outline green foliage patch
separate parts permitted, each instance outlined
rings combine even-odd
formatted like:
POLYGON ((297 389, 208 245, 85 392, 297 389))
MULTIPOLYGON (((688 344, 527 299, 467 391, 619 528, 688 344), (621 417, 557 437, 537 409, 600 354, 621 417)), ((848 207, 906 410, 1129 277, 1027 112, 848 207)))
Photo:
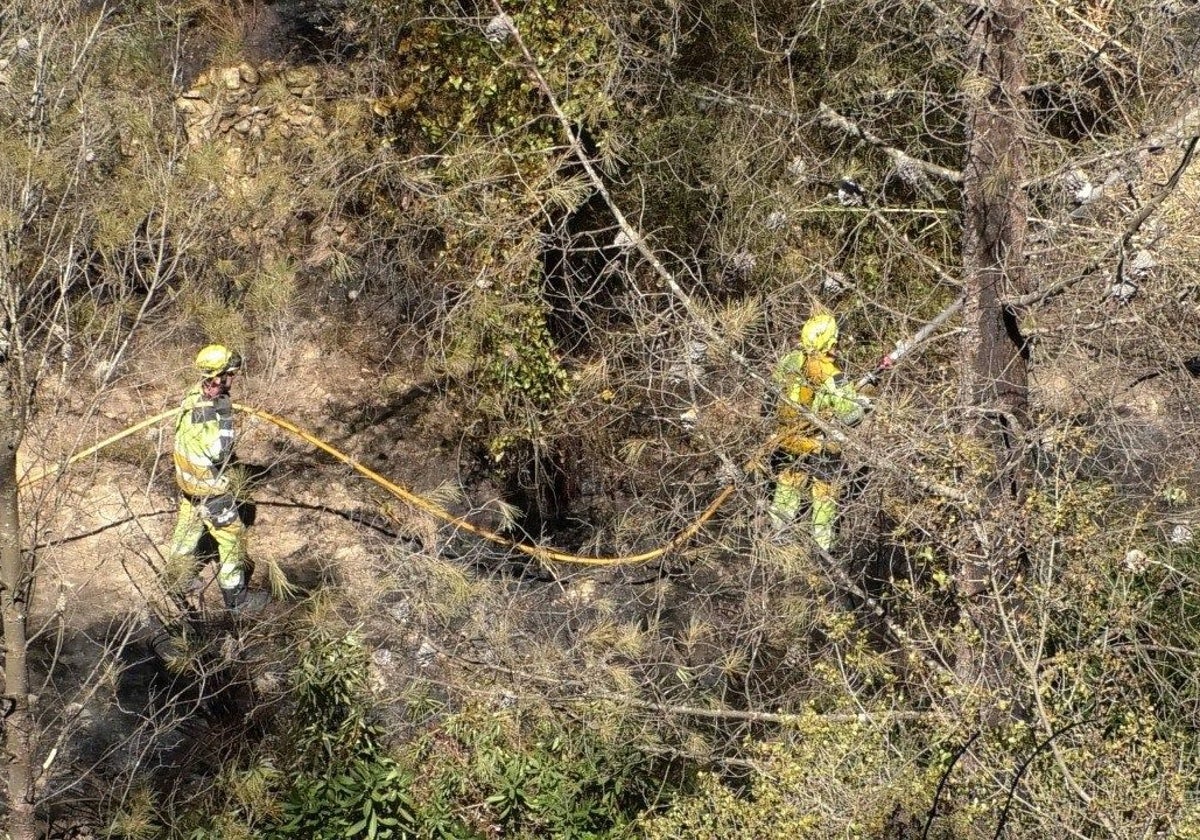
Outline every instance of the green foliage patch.
MULTIPOLYGON (((415 791, 426 819, 437 826, 450 814, 470 815, 470 825, 481 835, 500 830, 508 838, 612 838, 629 836, 637 816, 671 789, 666 763, 651 756, 623 727, 589 726, 585 720, 570 720, 542 707, 489 710, 481 706, 465 709, 405 748, 403 764, 424 769, 415 791)), ((430 833, 436 837, 454 837, 459 835, 430 833)))
MULTIPOLYGON (((125 805, 111 825, 112 838, 168 837, 186 840, 251 837, 267 840, 397 840, 401 838, 460 840, 497 836, 520 838, 613 838, 630 836, 638 816, 672 789, 668 764, 644 750, 635 734, 621 726, 596 725, 562 716, 543 706, 487 708, 479 704, 448 715, 405 744, 393 744, 375 717, 379 711, 368 686, 369 656, 358 634, 313 627, 291 674, 291 708, 274 724, 279 733, 266 741, 247 767, 226 766, 217 786, 195 806, 165 824, 148 789, 125 805)), ((441 711, 433 704, 421 714, 441 711)))
MULTIPOLYGON (((395 95, 379 103, 399 133, 415 130, 425 141, 438 146, 479 135, 503 136, 508 152, 538 151, 560 143, 559 126, 547 112, 535 84, 525 67, 514 37, 485 37, 485 26, 494 12, 485 4, 478 18, 464 18, 455 6, 409 0, 389 5, 369 4, 359 10, 377 31, 403 33, 395 45, 394 77, 390 83, 395 95)), ((569 119, 588 125, 599 125, 611 109, 606 83, 610 67, 617 57, 606 27, 588 4, 577 0, 535 0, 513 8, 511 21, 554 89, 562 92, 561 104, 569 119)))
POLYGON ((740 792, 713 774, 702 775, 696 793, 678 798, 665 813, 647 818, 641 823, 647 840, 668 840, 686 837, 718 837, 724 840, 781 840, 834 837, 862 839, 896 836, 895 831, 909 827, 930 808, 943 762, 926 765, 903 759, 882 726, 872 722, 826 721, 815 715, 806 717, 784 740, 754 744, 749 750, 754 766, 746 790, 740 792))

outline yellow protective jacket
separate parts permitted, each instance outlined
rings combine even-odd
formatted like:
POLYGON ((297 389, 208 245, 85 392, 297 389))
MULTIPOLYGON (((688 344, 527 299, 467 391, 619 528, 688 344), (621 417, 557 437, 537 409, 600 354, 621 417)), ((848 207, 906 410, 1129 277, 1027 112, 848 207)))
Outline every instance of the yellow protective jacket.
POLYGON ((210 400, 204 398, 198 385, 187 393, 181 404, 182 411, 176 423, 173 457, 177 484, 182 493, 192 497, 205 498, 223 495, 230 492, 230 483, 226 471, 232 457, 235 440, 232 403, 227 395, 210 400))
POLYGON ((852 383, 845 381, 841 370, 830 355, 822 354, 807 354, 797 349, 785 355, 778 363, 773 375, 774 382, 779 389, 777 408, 777 422, 784 435, 779 446, 790 454, 800 456, 824 452, 836 453, 837 445, 824 439, 824 434, 807 420, 799 406, 808 409, 820 419, 852 426, 861 421, 865 413, 863 401, 852 383))

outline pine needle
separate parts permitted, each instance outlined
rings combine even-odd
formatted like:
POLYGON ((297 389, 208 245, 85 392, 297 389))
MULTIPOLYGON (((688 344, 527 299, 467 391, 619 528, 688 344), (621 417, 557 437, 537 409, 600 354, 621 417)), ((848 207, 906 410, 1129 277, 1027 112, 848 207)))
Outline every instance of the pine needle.
POLYGON ((797 529, 793 539, 784 543, 776 543, 770 540, 759 540, 755 545, 756 552, 764 562, 778 569, 785 574, 790 575, 800 574, 810 566, 807 546, 808 538, 800 532, 801 525, 797 523, 793 527, 797 529))
POLYGON ((606 669, 607 675, 612 683, 615 691, 632 693, 638 691, 641 686, 629 668, 619 665, 609 664, 606 669))
POLYGON ((454 482, 446 481, 423 494, 427 500, 445 509, 463 500, 464 496, 462 489, 454 482))
POLYGON ((734 343, 742 342, 753 325, 758 322, 762 314, 760 301, 756 298, 744 298, 744 299, 732 301, 722 308, 717 316, 717 323, 727 340, 734 343))
POLYGON ((286 574, 278 562, 268 559, 265 563, 270 588, 273 598, 277 600, 285 600, 295 597, 298 592, 297 587, 289 581, 286 574))
POLYGON ((620 455, 622 462, 629 466, 635 466, 641 458, 650 441, 646 439, 637 438, 633 438, 625 441, 621 446, 620 455))
POLYGON ((701 641, 708 637, 712 629, 710 625, 697 616, 692 616, 685 628, 680 640, 685 649, 690 651, 701 641))
POLYGON ((499 526, 500 530, 509 530, 515 526, 520 515, 520 508, 499 498, 494 498, 485 503, 485 508, 495 511, 499 518, 499 526))
POLYGON ((582 394, 601 394, 609 385, 609 372, 607 360, 602 357, 595 361, 584 364, 579 367, 576 376, 576 387, 578 392, 582 394))
POLYGON ((586 177, 581 175, 577 177, 568 179, 549 185, 542 193, 540 197, 544 204, 551 208, 560 208, 566 211, 573 211, 584 202, 594 189, 586 177))

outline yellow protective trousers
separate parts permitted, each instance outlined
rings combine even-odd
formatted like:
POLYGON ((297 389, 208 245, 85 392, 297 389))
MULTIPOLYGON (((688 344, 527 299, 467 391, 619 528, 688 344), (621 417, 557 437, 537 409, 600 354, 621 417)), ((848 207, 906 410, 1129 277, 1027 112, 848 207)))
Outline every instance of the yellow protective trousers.
POLYGON ((246 528, 238 513, 236 501, 232 496, 220 496, 198 501, 181 495, 177 522, 172 536, 164 583, 170 593, 178 595, 185 594, 200 570, 194 558, 197 547, 204 532, 209 533, 217 544, 219 564, 217 575, 218 584, 222 590, 236 590, 248 583, 248 564, 245 542, 246 528))
POLYGON ((810 506, 810 524, 812 538, 819 547, 826 551, 831 550, 834 540, 835 523, 838 511, 838 489, 834 484, 815 477, 804 470, 802 461, 794 461, 782 469, 776 476, 776 484, 769 513, 776 527, 784 528, 794 521, 807 495, 810 506))

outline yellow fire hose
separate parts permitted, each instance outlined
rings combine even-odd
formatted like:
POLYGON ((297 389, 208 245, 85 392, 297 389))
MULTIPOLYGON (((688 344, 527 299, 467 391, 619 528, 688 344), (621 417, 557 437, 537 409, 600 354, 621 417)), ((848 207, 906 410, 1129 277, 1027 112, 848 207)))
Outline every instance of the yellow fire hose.
MULTIPOLYGON (((395 483, 356 461, 330 444, 287 420, 260 409, 236 403, 232 407, 246 414, 260 418, 302 439, 347 465, 408 505, 428 513, 458 529, 464 530, 490 542, 524 553, 541 561, 590 566, 615 566, 640 564, 662 557, 690 540, 716 512, 733 493, 736 484, 731 483, 721 490, 695 520, 666 543, 656 548, 638 554, 614 557, 584 556, 515 541, 456 516, 442 507, 395 483)), ((19 483, 21 487, 32 485, 60 472, 68 466, 159 422, 178 415, 182 409, 171 409, 148 418, 72 455, 64 461, 25 476, 19 483)), ((777 434, 760 447, 751 465, 778 440, 777 434)))
MULTIPOLYGON (((690 540, 731 496, 736 485, 732 482, 723 488, 694 521, 661 546, 638 554, 614 557, 584 556, 515 541, 456 516, 440 506, 402 487, 355 461, 346 454, 289 421, 254 407, 234 403, 235 409, 259 418, 303 439, 347 465, 410 506, 420 509, 453 526, 496 544, 518 551, 542 561, 591 566, 614 566, 639 564, 662 557, 690 540)), ((966 297, 960 296, 906 341, 899 341, 873 371, 858 382, 860 388, 872 382, 912 352, 962 308, 966 297)), ((31 485, 59 472, 66 467, 158 422, 178 415, 182 409, 172 409, 148 418, 114 435, 72 455, 63 462, 43 469, 22 479, 18 486, 31 485)), ((787 435, 778 432, 761 445, 743 468, 743 472, 750 472, 760 464, 760 460, 787 435)), ((810 414, 808 421, 819 428, 824 428, 810 414)))
POLYGON ((166 419, 173 417, 179 414, 182 410, 177 408, 166 411, 148 418, 116 434, 72 455, 63 462, 42 469, 36 473, 29 474, 18 481, 18 486, 23 487, 35 484, 59 472, 68 466, 81 460, 127 437, 166 419))

